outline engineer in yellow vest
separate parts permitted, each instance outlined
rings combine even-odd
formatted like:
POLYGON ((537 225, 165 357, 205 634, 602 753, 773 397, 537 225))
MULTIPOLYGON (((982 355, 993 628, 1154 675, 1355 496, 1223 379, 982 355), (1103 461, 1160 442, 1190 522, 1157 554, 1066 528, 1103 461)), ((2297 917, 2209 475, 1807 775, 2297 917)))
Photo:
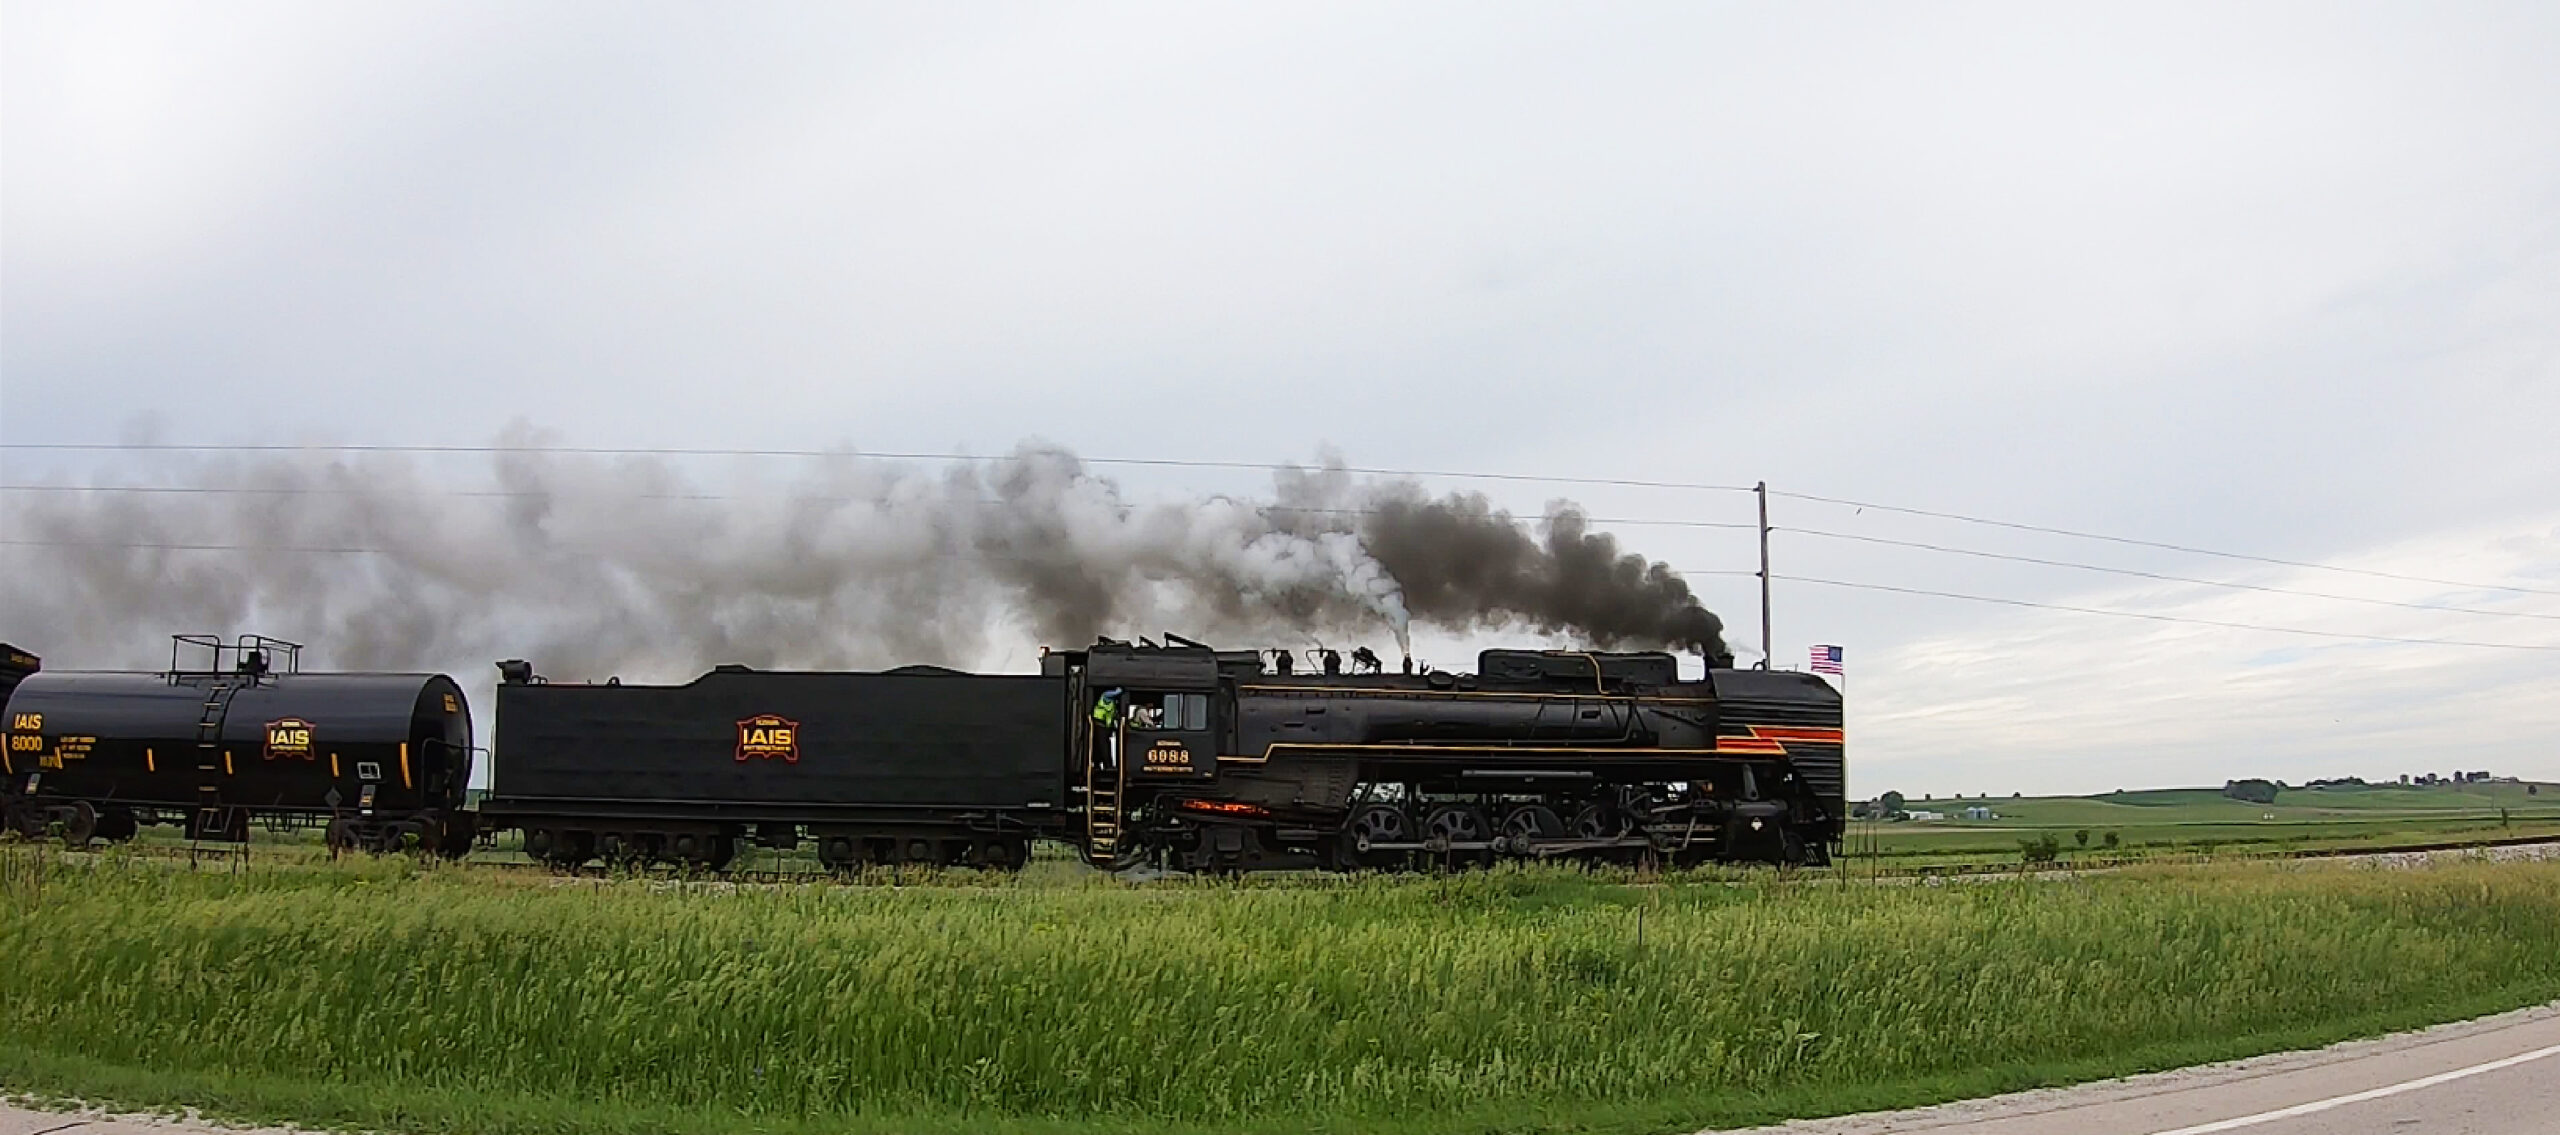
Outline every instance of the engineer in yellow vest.
POLYGON ((1119 756, 1120 740, 1118 726, 1120 718, 1120 702, 1124 692, 1118 687, 1104 692, 1096 702, 1092 712, 1093 720, 1105 741, 1094 750, 1103 756, 1101 767, 1106 771, 1117 767, 1119 756))

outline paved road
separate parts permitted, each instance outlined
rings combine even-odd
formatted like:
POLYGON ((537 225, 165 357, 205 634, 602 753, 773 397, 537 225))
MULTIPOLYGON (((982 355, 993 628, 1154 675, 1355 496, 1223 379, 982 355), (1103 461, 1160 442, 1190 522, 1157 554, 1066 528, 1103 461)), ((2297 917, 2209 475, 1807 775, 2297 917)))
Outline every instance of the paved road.
POLYGON ((1805 1121, 1758 1129, 1750 1135, 2205 1135, 2226 1131, 2256 1135, 2552 1135, 2560 1132, 2560 1002, 2545 1006, 2409 1034, 2062 1089, 2044 1090, 1907 1111, 1805 1121))

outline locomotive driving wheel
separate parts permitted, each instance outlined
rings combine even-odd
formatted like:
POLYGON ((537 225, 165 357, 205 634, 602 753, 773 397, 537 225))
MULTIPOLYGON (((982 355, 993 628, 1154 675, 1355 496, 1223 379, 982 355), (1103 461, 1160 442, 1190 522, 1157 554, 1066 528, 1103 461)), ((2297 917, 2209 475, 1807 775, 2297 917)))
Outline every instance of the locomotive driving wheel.
POLYGON ((1527 853, 1536 842, 1561 838, 1566 832, 1564 820, 1554 809, 1543 805, 1529 805, 1513 809, 1502 820, 1502 834, 1515 840, 1523 854, 1527 853))
MULTIPOLYGON (((1424 837, 1451 842, 1484 842, 1491 838, 1491 829, 1483 810, 1470 805, 1444 804, 1431 810, 1424 822, 1424 837)), ((1463 851, 1452 850, 1445 853, 1453 863, 1462 865, 1489 861, 1491 852, 1470 849, 1463 851)))
POLYGON ((1375 843, 1413 843, 1415 837, 1411 820, 1402 808, 1391 804, 1373 803, 1354 814, 1343 835, 1345 858, 1348 866, 1375 868, 1391 868, 1401 864, 1407 854, 1401 851, 1372 850, 1375 843))
POLYGON ((1575 837, 1585 839, 1611 839, 1630 834, 1634 829, 1634 823, 1615 807, 1603 804, 1594 804, 1579 810, 1573 820, 1571 830, 1575 837))

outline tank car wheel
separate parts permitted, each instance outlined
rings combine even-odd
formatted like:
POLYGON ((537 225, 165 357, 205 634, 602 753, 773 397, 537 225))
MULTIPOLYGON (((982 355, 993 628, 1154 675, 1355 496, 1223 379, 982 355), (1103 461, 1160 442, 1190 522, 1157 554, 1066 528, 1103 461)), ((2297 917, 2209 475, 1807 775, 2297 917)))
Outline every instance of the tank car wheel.
POLYGON ((323 846, 334 856, 357 850, 360 842, 353 822, 343 817, 331 819, 324 828, 323 846))
POLYGON ((459 859, 469 853, 477 835, 477 827, 475 817, 468 813, 449 813, 442 818, 437 851, 447 859, 459 859))
POLYGON ((63 822, 63 841, 67 849, 82 850, 87 848, 98 830, 99 817, 95 807, 86 801, 75 801, 69 806, 63 822))
POLYGON ((8 826, 23 839, 31 842, 43 840, 47 834, 48 822, 43 812, 34 806, 22 804, 12 804, 7 813, 8 826))
POLYGON ((130 809, 118 807, 107 809, 99 814, 95 837, 109 843, 120 843, 132 840, 138 833, 139 823, 135 815, 130 809))

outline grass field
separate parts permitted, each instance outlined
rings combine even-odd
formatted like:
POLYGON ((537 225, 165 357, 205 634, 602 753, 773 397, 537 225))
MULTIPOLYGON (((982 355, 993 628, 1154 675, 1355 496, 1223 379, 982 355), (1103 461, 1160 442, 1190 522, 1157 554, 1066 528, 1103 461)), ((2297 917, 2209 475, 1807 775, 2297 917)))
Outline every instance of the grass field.
POLYGON ((2545 835, 2560 838, 2560 786, 2532 784, 2483 784, 2454 787, 2375 786, 2283 791, 2274 804, 2254 804, 2222 796, 2218 789, 2161 789, 2076 797, 1912 799, 1907 808, 1941 812, 1945 820, 1853 823, 1849 851, 1903 865, 2017 862, 2020 841, 2052 833, 2068 856, 2233 854, 2342 849, 2361 849, 2545 835), (1968 821, 1961 816, 1968 807, 1989 808, 1998 818, 1968 821), (2118 842, 2112 852, 2105 839, 2111 832, 2118 842))
POLYGON ((1648 879, 1545 869, 1403 879, 1311 877, 1134 885, 1056 868, 1013 880, 953 874, 918 886, 746 888, 640 879, 602 883, 386 860, 190 872, 166 861, 0 854, 0 1081, 16 1089, 407 1131, 544 1132, 1092 1131, 1639 1132, 1906 1103, 2224 1057, 2529 1004, 2560 996, 2560 864, 2464 864, 2410 872, 2286 864, 2144 869, 2097 877, 1929 888, 1847 886, 1839 876, 1711 875, 1648 879))

